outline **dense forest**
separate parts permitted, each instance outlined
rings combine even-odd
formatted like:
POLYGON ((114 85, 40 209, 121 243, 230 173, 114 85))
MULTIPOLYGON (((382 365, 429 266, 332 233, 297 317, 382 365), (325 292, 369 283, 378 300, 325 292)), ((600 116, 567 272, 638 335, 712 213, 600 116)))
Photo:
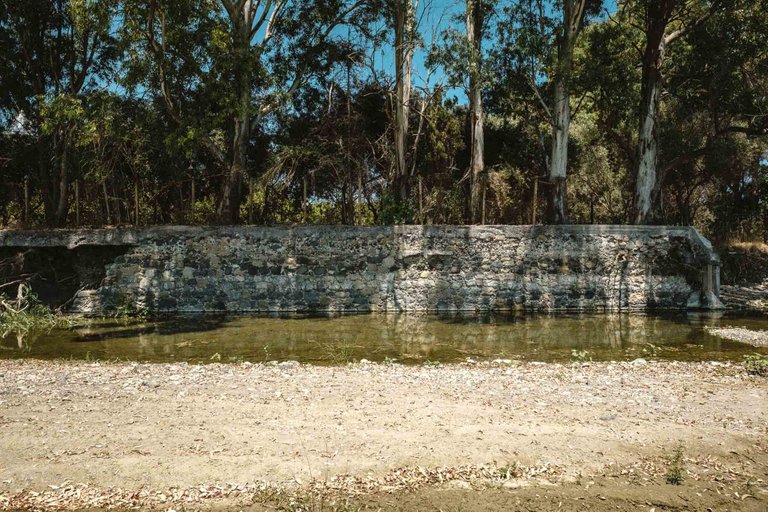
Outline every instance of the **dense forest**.
POLYGON ((768 0, 300 0, 0 0, 0 225, 66 227, 103 225, 317 223, 372 224, 413 223, 592 223, 693 224, 718 241, 768 239, 768 0))

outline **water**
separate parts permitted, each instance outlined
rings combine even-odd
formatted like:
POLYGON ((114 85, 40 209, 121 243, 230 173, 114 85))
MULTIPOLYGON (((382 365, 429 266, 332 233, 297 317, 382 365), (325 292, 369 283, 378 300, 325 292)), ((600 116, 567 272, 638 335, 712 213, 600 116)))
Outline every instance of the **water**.
POLYGON ((745 354, 757 352, 768 354, 768 350, 726 340, 708 333, 704 326, 737 326, 768 331, 768 317, 751 317, 682 315, 664 316, 617 315, 484 315, 447 315, 367 314, 340 316, 178 316, 145 320, 99 319, 80 326, 22 335, 10 333, 0 339, 0 358, 123 360, 158 362, 213 362, 293 360, 316 364, 340 364, 365 358, 371 361, 395 360, 406 364, 503 359, 531 361, 612 360, 631 360, 636 358, 676 360, 741 360, 745 354))

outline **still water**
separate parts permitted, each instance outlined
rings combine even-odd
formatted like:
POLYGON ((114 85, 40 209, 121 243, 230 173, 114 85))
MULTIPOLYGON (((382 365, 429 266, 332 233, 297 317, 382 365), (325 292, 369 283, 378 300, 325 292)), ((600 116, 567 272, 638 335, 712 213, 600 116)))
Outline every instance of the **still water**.
POLYGON ((744 354, 768 351, 720 338, 707 332, 705 326, 736 326, 768 331, 768 318, 680 314, 669 316, 617 315, 448 315, 366 314, 333 316, 180 316, 138 320, 95 319, 71 328, 24 334, 8 333, 0 338, 0 358, 123 360, 166 362, 298 361, 316 364, 341 364, 366 358, 371 361, 395 360, 407 364, 476 360, 511 359, 528 361, 631 360, 635 358, 685 360, 741 360, 744 354))

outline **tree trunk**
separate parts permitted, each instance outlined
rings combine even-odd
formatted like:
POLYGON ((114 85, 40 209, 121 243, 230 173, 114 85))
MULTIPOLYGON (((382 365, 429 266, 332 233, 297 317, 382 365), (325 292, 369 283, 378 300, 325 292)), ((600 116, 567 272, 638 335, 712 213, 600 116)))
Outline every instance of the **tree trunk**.
POLYGON ((763 242, 768 245, 768 205, 766 205, 765 207, 764 205, 763 220, 763 242))
POLYGON ((658 174, 658 142, 657 123, 662 85, 662 66, 666 47, 665 36, 666 30, 677 0, 663 0, 659 2, 649 2, 646 11, 646 45, 643 53, 640 113, 636 154, 635 187, 633 199, 632 222, 636 224, 645 224, 652 220, 652 215, 655 199, 660 192, 660 180, 658 174))
POLYGON ((102 183, 102 186, 105 203, 106 224, 109 225, 112 223, 110 210, 108 190, 107 191, 106 177, 102 183))
POLYGON ((134 225, 139 227, 139 209, 140 211, 139 204, 139 181, 138 174, 134 172, 134 189, 133 193, 134 199, 134 225))
POLYGON ((563 224, 568 223, 566 193, 567 193, 566 182, 568 158, 568 145, 571 115, 570 106, 570 85, 574 51, 576 40, 582 28, 586 0, 564 0, 563 5, 563 22, 558 44, 557 66, 555 75, 554 100, 552 115, 552 143, 549 173, 550 189, 550 221, 556 224, 563 224))
POLYGON ((232 159, 227 172, 224 177, 221 194, 217 208, 217 219, 220 224, 236 224, 239 219, 239 209, 240 203, 239 190, 240 180, 247 166, 247 152, 250 132, 249 95, 242 96, 248 96, 246 105, 241 101, 241 111, 235 121, 234 132, 232 144, 232 159))
POLYGON ((57 197, 56 207, 54 221, 56 227, 62 227, 66 222, 69 209, 69 184, 68 163, 69 150, 66 141, 63 141, 60 154, 57 197))
POLYGON ((566 181, 568 157, 568 144, 570 120, 570 98, 564 80, 559 79, 555 85, 555 100, 553 116, 552 142, 549 177, 550 185, 550 221, 556 224, 567 224, 566 181))
POLYGON ((409 122, 413 47, 413 28, 415 7, 411 0, 396 0, 394 12, 396 81, 395 88, 395 104, 394 109, 395 125, 394 130, 396 162, 394 185, 398 200, 403 204, 407 201, 409 193, 409 187, 407 159, 407 139, 409 122))
POLYGON ((29 175, 24 175, 24 188, 23 192, 24 196, 23 217, 23 224, 25 227, 29 225, 29 208, 30 198, 29 179, 29 175))
POLYGON ((79 180, 75 180, 74 184, 75 192, 75 224, 78 228, 80 225, 80 195, 79 191, 80 189, 79 184, 79 180))
POLYGON ((237 106, 233 115, 233 134, 229 154, 230 161, 223 181, 221 193, 217 207, 217 219, 220 224, 236 224, 239 220, 241 178, 247 170, 248 145, 250 141, 251 121, 251 93, 253 69, 249 61, 252 41, 251 31, 256 11, 251 9, 250 2, 243 2, 240 9, 233 10, 229 12, 232 42, 232 57, 238 64, 235 71, 235 82, 237 98, 237 106))
POLYGON ((481 0, 466 0, 466 18, 467 36, 474 62, 470 62, 470 70, 469 111, 471 136, 470 159, 470 224, 484 223, 482 216, 482 198, 484 194, 484 141, 482 91, 482 86, 480 76, 482 57, 482 34, 483 16, 481 0))

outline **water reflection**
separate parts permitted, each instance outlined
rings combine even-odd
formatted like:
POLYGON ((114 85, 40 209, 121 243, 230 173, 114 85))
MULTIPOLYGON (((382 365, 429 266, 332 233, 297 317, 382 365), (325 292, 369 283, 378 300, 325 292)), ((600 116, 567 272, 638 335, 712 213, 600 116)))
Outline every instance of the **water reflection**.
POLYGON ((179 316, 137 321, 98 320, 79 327, 26 334, 10 333, 0 339, 0 358, 20 357, 204 362, 294 360, 322 364, 340 364, 365 358, 374 361, 392 359, 407 363, 462 361, 467 358, 566 361, 574 358, 598 360, 629 360, 637 357, 688 360, 739 360, 747 353, 768 351, 721 339, 706 332, 705 325, 735 325, 758 329, 768 329, 768 319, 709 315, 650 316, 636 315, 459 315, 368 314, 340 316, 179 316))

